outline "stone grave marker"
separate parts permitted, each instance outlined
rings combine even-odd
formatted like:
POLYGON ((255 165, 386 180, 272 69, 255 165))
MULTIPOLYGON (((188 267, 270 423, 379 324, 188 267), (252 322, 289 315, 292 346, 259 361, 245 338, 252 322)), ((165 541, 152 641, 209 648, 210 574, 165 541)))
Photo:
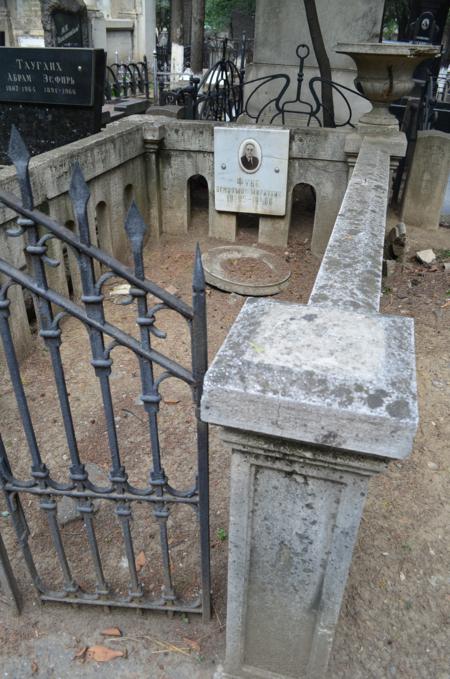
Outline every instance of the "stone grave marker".
POLYGON ((88 12, 86 6, 83 0, 41 0, 41 10, 42 24, 44 29, 45 47, 91 47, 88 12))
POLYGON ((33 156, 101 131, 106 54, 103 50, 58 48, 16 48, 0 47, 0 58, 3 67, 0 71, 0 164, 10 164, 6 154, 12 124, 17 126, 33 156))
POLYGON ((257 128, 234 128, 216 127, 214 133, 215 209, 219 211, 240 212, 268 215, 285 215, 289 148, 289 130, 273 130, 257 128))
POLYGON ((82 47, 82 25, 81 18, 78 14, 74 14, 66 12, 55 12, 53 16, 54 20, 56 36, 56 42, 58 47, 82 47))

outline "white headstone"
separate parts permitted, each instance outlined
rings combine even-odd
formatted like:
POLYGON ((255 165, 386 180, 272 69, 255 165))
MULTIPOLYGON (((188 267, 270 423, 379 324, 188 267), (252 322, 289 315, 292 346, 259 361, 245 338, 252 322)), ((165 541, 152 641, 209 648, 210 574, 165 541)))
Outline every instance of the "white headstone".
POLYGON ((175 85, 180 78, 183 72, 184 58, 184 46, 172 42, 171 51, 171 70, 172 78, 171 85, 175 86, 175 85))
POLYGON ((215 127, 214 135, 215 209, 221 211, 240 212, 269 215, 285 215, 289 148, 289 131, 257 128, 229 128, 215 127))

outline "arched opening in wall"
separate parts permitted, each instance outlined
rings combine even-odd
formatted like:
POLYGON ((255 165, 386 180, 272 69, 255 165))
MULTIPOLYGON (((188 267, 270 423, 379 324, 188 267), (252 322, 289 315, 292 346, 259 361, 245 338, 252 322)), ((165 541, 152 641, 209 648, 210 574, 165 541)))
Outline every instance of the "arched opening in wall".
POLYGON ((113 254, 111 237, 109 216, 106 202, 102 201, 96 205, 95 212, 95 229, 97 246, 101 249, 110 254, 113 254))
POLYGON ((310 244, 314 225, 314 220, 316 204, 316 194, 315 190, 311 185, 303 183, 295 184, 292 194, 292 204, 290 226, 289 235, 291 239, 299 240, 305 244, 310 244))
POLYGON ((259 219, 259 215, 248 213, 237 213, 236 217, 237 235, 237 240, 242 242, 243 244, 256 242, 258 241, 259 219))
POLYGON ((188 199, 188 228, 191 230, 208 232, 209 193, 207 180, 201 175, 194 175, 188 179, 188 189, 187 193, 188 199))
POLYGON ((125 217, 127 216, 129 209, 134 198, 134 189, 132 184, 129 184, 125 186, 123 196, 124 207, 124 211, 125 217))

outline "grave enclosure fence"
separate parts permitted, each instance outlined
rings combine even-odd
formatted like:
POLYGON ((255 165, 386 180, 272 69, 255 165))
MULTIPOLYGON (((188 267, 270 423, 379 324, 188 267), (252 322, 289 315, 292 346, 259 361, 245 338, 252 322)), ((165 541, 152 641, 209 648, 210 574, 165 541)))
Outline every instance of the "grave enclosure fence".
MULTIPOLYGON (((200 252, 197 246, 193 276, 193 303, 191 307, 144 277, 143 251, 146 226, 135 204, 131 205, 125 225, 130 244, 134 267, 129 269, 91 243, 87 209, 90 193, 79 165, 75 164, 70 185, 70 195, 78 227, 79 236, 34 208, 29 169, 30 154, 15 127, 11 135, 9 154, 16 167, 22 200, 7 192, 0 191, 0 202, 18 214, 17 226, 9 230, 8 237, 23 236, 31 272, 27 273, 0 257, 0 332, 7 366, 31 462, 27 478, 15 474, 18 450, 7 450, 0 436, 0 483, 24 562, 42 601, 149 609, 171 612, 199 613, 208 621, 210 613, 209 505, 208 474, 208 426, 199 419, 199 408, 207 362, 205 284, 200 252), (13 309, 7 293, 14 284, 33 294, 39 323, 39 332, 49 356, 70 463, 63 482, 54 478, 38 440, 32 411, 16 354, 9 321, 13 309), (90 362, 98 382, 101 399, 99 406, 104 415, 110 462, 109 483, 100 487, 90 479, 77 438, 61 347, 65 332, 61 321, 66 316, 80 321, 87 330, 91 355, 90 362), (116 347, 132 351, 139 364, 141 395, 149 444, 138 486, 130 483, 125 457, 120 449, 110 378, 113 364, 112 353, 116 347), (192 478, 183 479, 183 489, 172 486, 163 466, 165 449, 161 444, 159 417, 162 383, 171 378, 183 381, 192 391, 196 438, 195 450, 190 451, 195 461, 192 478), (192 520, 199 545, 189 544, 188 549, 197 551, 198 579, 187 595, 179 595, 174 583, 168 522, 172 509, 181 505, 193 509, 192 520), (131 525, 137 503, 151 511, 156 529, 154 540, 159 553, 161 593, 150 596, 139 575, 131 525), (104 567, 109 557, 107 541, 101 544, 96 534, 95 502, 114 510, 126 559, 129 581, 128 593, 108 584, 104 567), (71 536, 64 533, 58 520, 58 504, 64 497, 72 498, 84 528, 86 553, 90 557, 93 586, 90 592, 77 582, 65 547, 71 536), (59 264, 48 256, 47 246, 54 238, 72 250, 77 260, 82 284, 81 304, 63 296, 48 285, 46 267, 59 264), (39 500, 41 522, 46 523, 52 546, 52 573, 60 572, 62 586, 47 585, 41 577, 29 539, 30 533, 22 500, 23 496, 39 500), (160 311, 173 312, 186 321, 190 338, 191 367, 186 367, 152 347, 152 336, 165 341, 166 334, 155 324, 160 311), (137 339, 105 318, 104 285, 115 277, 130 285, 128 303, 136 306, 137 339)), ((0 537, 0 588, 20 607, 20 594, 11 560, 0 537)))
POLYGON ((109 102, 116 98, 140 95, 149 100, 150 94, 150 84, 147 58, 145 55, 141 61, 135 62, 117 62, 106 66, 105 83, 105 99, 109 102))
POLYGON ((164 88, 164 81, 158 84, 159 105, 175 104, 185 106, 185 119, 208 120, 227 122, 238 122, 243 115, 245 121, 254 124, 288 124, 293 118, 301 125, 322 127, 322 116, 326 107, 322 100, 321 90, 324 84, 330 85, 336 100, 340 102, 343 112, 339 120, 334 119, 334 127, 356 126, 352 121, 353 113, 350 97, 367 99, 361 92, 333 81, 328 81, 320 77, 313 77, 305 84, 305 64, 310 54, 310 48, 304 44, 299 44, 296 49, 296 55, 299 61, 294 99, 287 99, 288 93, 291 83, 291 77, 286 73, 270 74, 251 79, 246 79, 245 44, 238 56, 231 56, 227 49, 227 39, 222 42, 222 56, 202 78, 191 77, 188 85, 172 90, 164 88), (304 85, 308 85, 309 99, 304 98, 304 85))

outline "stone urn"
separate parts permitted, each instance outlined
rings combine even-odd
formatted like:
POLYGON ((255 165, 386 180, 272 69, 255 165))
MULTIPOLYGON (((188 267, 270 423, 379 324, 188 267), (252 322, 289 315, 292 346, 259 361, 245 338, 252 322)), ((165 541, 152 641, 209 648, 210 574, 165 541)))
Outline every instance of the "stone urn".
POLYGON ((358 74, 355 82, 359 84, 363 93, 369 100, 374 109, 360 117, 359 127, 380 126, 398 130, 398 123, 395 117, 389 111, 389 105, 394 101, 409 94, 414 84, 412 77, 416 68, 421 62, 439 55, 439 47, 430 45, 406 43, 348 43, 336 45, 335 51, 350 56, 356 63, 358 74))

